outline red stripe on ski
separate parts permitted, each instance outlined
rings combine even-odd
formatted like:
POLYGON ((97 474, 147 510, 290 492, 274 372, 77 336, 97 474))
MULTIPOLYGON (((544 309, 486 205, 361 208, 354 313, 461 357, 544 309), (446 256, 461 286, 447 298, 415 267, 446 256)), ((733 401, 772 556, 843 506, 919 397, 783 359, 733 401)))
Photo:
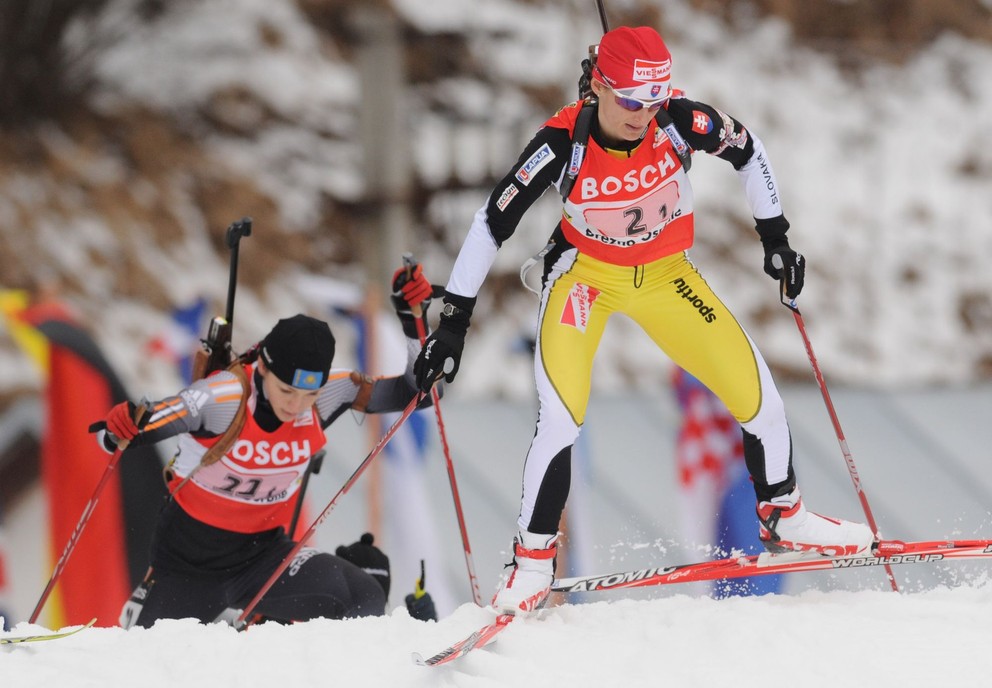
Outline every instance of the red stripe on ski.
POLYGON ((423 666, 435 666, 445 664, 461 657, 475 649, 486 646, 494 640, 496 635, 517 617, 511 614, 499 614, 495 621, 477 630, 464 639, 426 659, 418 652, 411 653, 416 664, 423 666))
POLYGON ((744 556, 682 565, 664 566, 604 575, 576 577, 554 580, 551 590, 557 592, 591 592, 618 589, 737 578, 750 576, 811 571, 848 569, 914 563, 933 563, 953 559, 992 558, 992 540, 972 540, 911 542, 881 541, 873 554, 838 557, 826 556, 811 552, 795 552, 744 556))

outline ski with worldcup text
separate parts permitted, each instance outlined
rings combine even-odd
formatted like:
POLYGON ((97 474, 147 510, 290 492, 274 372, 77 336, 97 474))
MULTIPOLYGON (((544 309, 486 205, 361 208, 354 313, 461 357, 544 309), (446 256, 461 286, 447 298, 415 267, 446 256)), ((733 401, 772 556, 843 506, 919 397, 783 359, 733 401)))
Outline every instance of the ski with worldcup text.
POLYGON ((57 632, 46 633, 15 637, 0 637, 0 645, 25 643, 54 640, 71 636, 93 626, 96 621, 96 617, 87 623, 69 630, 57 632))
MULTIPOLYGON (((552 582, 551 591, 564 593, 591 592, 717 580, 772 574, 851 569, 908 564, 932 563, 974 559, 992 559, 992 540, 953 540, 910 542, 883 539, 871 553, 851 556, 827 556, 814 552, 765 553, 678 565, 652 567, 624 572, 556 579, 552 582)), ((437 666, 451 662, 491 643, 516 617, 511 614, 499 614, 495 621, 482 627, 463 639, 427 659, 415 651, 412 658, 420 666, 437 666)))
POLYGON ((629 588, 718 580, 772 574, 851 569, 904 564, 933 563, 953 560, 987 558, 992 559, 992 540, 960 540, 913 542, 882 540, 871 553, 848 556, 827 556, 814 552, 790 552, 778 554, 765 553, 680 565, 651 567, 632 571, 557 579, 552 584, 552 592, 593 592, 629 588))
POLYGON ((495 639, 496 635, 506 628, 516 617, 511 614, 499 614, 493 622, 482 627, 460 641, 430 657, 425 658, 419 653, 413 652, 413 661, 420 666, 438 666, 455 660, 474 650, 489 644, 495 639))

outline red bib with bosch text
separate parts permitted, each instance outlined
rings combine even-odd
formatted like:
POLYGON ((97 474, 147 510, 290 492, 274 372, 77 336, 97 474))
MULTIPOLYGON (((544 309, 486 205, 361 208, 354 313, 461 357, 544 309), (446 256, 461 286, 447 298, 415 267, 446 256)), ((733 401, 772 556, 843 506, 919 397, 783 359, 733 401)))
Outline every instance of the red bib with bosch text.
MULTIPOLYGON (((311 409, 293 421, 284 423, 274 433, 264 432, 249 412, 243 430, 226 454, 213 464, 195 469, 191 479, 174 496, 186 512, 198 520, 219 528, 244 533, 258 532, 289 524, 296 503, 292 498, 297 492, 310 459, 325 443, 326 439, 315 410, 311 409)), ((220 438, 191 438, 206 451, 220 438)), ((169 486, 171 490, 182 481, 178 475, 169 486)), ((183 451, 193 447, 188 438, 183 451)))
MULTIPOLYGON (((608 263, 619 265, 642 265, 689 248, 693 242, 692 192, 688 177, 670 140, 653 119, 645 137, 629 158, 612 155, 590 138, 576 181, 563 208, 562 229, 567 239, 583 253, 608 263)), ((566 128, 574 134, 575 120, 581 105, 573 104, 561 110, 547 122, 548 126, 566 128)))

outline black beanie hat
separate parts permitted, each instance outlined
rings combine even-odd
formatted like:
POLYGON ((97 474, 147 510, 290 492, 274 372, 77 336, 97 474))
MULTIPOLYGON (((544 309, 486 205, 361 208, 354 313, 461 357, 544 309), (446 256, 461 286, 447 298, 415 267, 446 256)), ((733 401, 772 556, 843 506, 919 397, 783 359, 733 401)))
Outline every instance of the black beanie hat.
POLYGON ((289 318, 280 320, 261 343, 261 355, 266 367, 283 382, 297 388, 316 391, 326 383, 335 350, 335 340, 326 322, 301 314, 289 318))
POLYGON ((381 585, 387 598, 390 590, 390 565, 388 557, 377 547, 373 544, 374 536, 370 533, 364 533, 358 541, 346 547, 342 545, 336 548, 335 555, 357 566, 370 575, 381 585))

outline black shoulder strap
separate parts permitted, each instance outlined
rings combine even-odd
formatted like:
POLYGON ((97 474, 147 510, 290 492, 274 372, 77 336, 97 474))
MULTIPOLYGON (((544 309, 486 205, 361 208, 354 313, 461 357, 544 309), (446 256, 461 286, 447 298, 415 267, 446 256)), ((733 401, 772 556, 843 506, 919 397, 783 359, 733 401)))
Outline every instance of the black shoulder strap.
POLYGON ((585 101, 577 117, 573 132, 570 158, 559 189, 563 201, 567 199, 573 187, 585 155, 593 117, 597 111, 598 101, 593 99, 585 101))
MULTIPOLYGON (((584 103, 577 118, 573 133, 570 159, 561 183, 559 191, 563 200, 567 199, 573 187, 585 155, 593 117, 597 111, 598 101, 591 100, 584 103)), ((671 141, 684 168, 688 172, 692 165, 691 151, 687 143, 678 131, 673 120, 665 108, 660 108, 655 117, 656 121, 671 141)))

